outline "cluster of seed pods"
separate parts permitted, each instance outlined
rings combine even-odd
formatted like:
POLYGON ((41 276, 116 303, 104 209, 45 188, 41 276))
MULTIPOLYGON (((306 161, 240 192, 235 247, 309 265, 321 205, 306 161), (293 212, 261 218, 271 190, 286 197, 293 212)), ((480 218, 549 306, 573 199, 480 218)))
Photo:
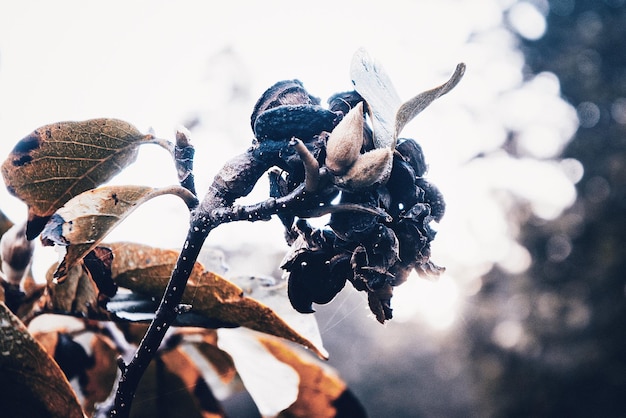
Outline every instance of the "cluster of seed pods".
POLYGON ((368 122, 368 104, 355 90, 336 94, 329 99, 327 108, 321 106, 319 100, 307 92, 298 80, 284 80, 269 88, 257 102, 251 118, 257 147, 276 157, 273 162, 280 169, 270 172, 270 194, 274 197, 284 197, 307 180, 307 164, 302 152, 294 151, 294 137, 306 148, 306 156, 312 157, 315 171, 319 168, 320 179, 314 182, 307 199, 317 199, 319 207, 331 214, 329 223, 321 228, 313 228, 302 214, 294 213, 278 213, 286 229, 286 238, 291 247, 282 264, 288 279, 288 296, 294 308, 303 313, 313 312, 313 304, 329 303, 349 281, 357 290, 367 292, 370 310, 381 323, 392 318, 391 300, 393 287, 403 283, 411 271, 436 276, 443 270, 430 261, 430 243, 436 234, 429 224, 442 218, 445 207, 443 197, 436 187, 424 178, 427 167, 420 145, 412 139, 398 138, 393 148, 376 148, 373 134, 368 122))

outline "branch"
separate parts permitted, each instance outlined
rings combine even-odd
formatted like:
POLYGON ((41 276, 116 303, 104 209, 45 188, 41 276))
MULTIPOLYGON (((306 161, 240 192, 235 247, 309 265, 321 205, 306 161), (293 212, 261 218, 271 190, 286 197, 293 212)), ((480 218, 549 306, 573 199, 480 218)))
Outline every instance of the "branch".
POLYGON ((183 128, 179 128, 176 133, 176 144, 174 148, 174 158, 180 185, 188 190, 196 196, 195 183, 193 171, 193 160, 195 152, 193 145, 191 145, 188 131, 183 128))
MULTIPOLYGON (((182 311, 187 308, 180 305, 188 279, 204 242, 211 231, 223 223, 245 220, 249 221, 268 220, 275 214, 292 214, 299 217, 318 216, 322 214, 340 211, 354 211, 363 212, 389 219, 389 215, 382 210, 355 204, 329 205, 330 197, 337 195, 337 187, 329 180, 330 174, 325 169, 319 170, 316 162, 311 161, 312 155, 306 155, 302 142, 294 141, 298 154, 304 155, 305 169, 305 181, 285 196, 273 197, 259 203, 245 206, 233 205, 236 199, 249 193, 263 173, 274 165, 286 148, 272 144, 268 141, 250 149, 227 162, 216 176, 203 201, 192 211, 189 231, 172 274, 154 318, 132 359, 127 365, 123 360, 119 362, 121 373, 113 405, 109 412, 110 417, 128 417, 136 389, 143 374, 156 353, 168 329, 182 311)), ((285 143, 284 147, 290 147, 289 143, 285 143)), ((181 145, 177 140, 177 146, 181 145)))

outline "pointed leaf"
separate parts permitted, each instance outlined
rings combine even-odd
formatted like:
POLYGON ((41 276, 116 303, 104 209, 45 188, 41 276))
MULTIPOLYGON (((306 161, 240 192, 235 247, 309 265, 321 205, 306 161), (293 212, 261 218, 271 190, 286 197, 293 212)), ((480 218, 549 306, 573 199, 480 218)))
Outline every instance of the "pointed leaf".
POLYGON ((144 143, 154 142, 153 135, 144 135, 129 123, 114 119, 93 119, 80 122, 61 122, 43 126, 19 141, 1 167, 3 177, 8 190, 23 201, 29 206, 29 222, 28 235, 30 240, 40 232, 46 218, 50 216, 67 201, 84 191, 91 189, 107 181, 136 159, 138 146, 144 143))
POLYGON ((374 144, 376 148, 395 147, 394 131, 395 115, 402 102, 393 85, 388 75, 380 63, 375 60, 362 48, 355 52, 351 64, 350 75, 356 91, 364 98, 368 105, 374 137, 374 144))
MULTIPOLYGON (((318 346, 292 329, 287 323, 270 308, 251 298, 244 296, 241 288, 216 274, 206 271, 200 263, 196 263, 186 287, 182 302, 193 306, 191 311, 231 324, 235 324, 290 340, 310 349, 322 358, 327 358, 327 354, 323 348, 318 346)), ((114 256, 112 271, 113 278, 119 286, 160 299, 172 273, 178 257, 178 251, 160 249, 133 243, 116 243, 107 245, 113 250, 114 256)))
POLYGON ((454 73, 448 81, 440 86, 421 93, 401 105, 397 112, 396 116, 395 137, 397 138, 404 126, 436 99, 452 90, 456 86, 463 76, 465 71, 465 64, 461 63, 457 65, 454 73))
POLYGON ((53 215, 42 232, 42 242, 46 245, 58 245, 67 247, 66 253, 54 276, 61 281, 70 269, 101 242, 107 234, 135 210, 138 206, 155 197, 167 194, 174 194, 185 199, 196 199, 189 191, 180 186, 173 186, 159 189, 143 186, 109 186, 83 192, 69 201, 53 215))
POLYGON ((4 303, 0 303, 0 371, 0 401, 3 416, 18 416, 38 418, 50 417, 55 418, 83 418, 84 416, 78 400, 67 379, 55 361, 49 356, 41 345, 35 341, 18 318, 11 313, 4 303))

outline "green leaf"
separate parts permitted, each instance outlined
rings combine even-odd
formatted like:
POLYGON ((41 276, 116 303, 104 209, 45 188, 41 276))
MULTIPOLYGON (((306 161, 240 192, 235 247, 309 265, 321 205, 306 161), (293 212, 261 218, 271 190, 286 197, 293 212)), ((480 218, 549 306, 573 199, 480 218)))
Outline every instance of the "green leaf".
POLYGON ((0 389, 0 405, 2 405, 2 415, 10 417, 55 418, 83 418, 84 415, 76 396, 64 374, 55 361, 48 355, 44 349, 30 334, 18 318, 13 315, 3 302, 0 302, 0 389))
POLYGON ((110 231, 125 219, 139 206, 152 198, 166 194, 173 194, 179 196, 188 203, 197 199, 188 190, 180 186, 173 186, 157 189, 145 186, 125 185, 127 186, 107 186, 87 191, 73 198, 69 201, 52 216, 42 232, 42 242, 46 245, 58 245, 67 247, 65 256, 53 276, 61 281, 68 274, 69 270, 102 241, 110 231))
POLYGON ((29 206, 29 224, 26 235, 31 239, 38 235, 47 220, 56 210, 73 197, 106 182, 136 159, 139 144, 159 142, 151 135, 144 135, 129 123, 114 119, 94 119, 80 122, 60 122, 43 126, 19 141, 1 167, 3 178, 9 191, 29 206))

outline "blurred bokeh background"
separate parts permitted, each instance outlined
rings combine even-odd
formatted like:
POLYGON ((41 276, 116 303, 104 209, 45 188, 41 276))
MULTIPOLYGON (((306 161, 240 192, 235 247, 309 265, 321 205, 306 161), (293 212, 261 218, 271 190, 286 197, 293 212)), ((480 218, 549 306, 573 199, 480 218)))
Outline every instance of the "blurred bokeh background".
MULTIPOLYGON (((288 2, 112 1, 29 1, 0 3, 0 155, 6 156, 17 141, 39 126, 56 121, 116 116, 171 140, 178 124, 189 128, 196 148, 196 180, 201 194, 225 160, 248 147, 252 139, 249 117, 256 99, 277 80, 297 78, 323 102, 333 93, 352 89, 348 71, 353 51, 363 46, 384 65, 403 99, 446 81, 458 62, 466 62, 467 72, 459 86, 417 117, 402 134, 420 141, 430 167, 427 177, 441 189, 449 205, 433 246, 432 260, 448 269, 437 283, 415 277, 394 291, 394 319, 383 327, 368 316, 365 298, 347 286, 331 304, 317 307, 317 318, 331 362, 373 417, 591 417, 626 417, 626 121, 626 2, 622 0, 424 0, 379 2, 345 1, 288 2)), ((144 205, 108 238, 133 241, 178 249, 185 238, 188 216, 184 205, 164 197, 144 205)), ((252 261, 285 251, 280 222, 223 225, 210 235, 208 243, 252 261)), ((159 186, 178 182, 169 156, 159 148, 143 147, 137 162, 113 181, 119 184, 135 183, 159 186)), ((1 188, 0 209, 15 222, 25 219, 25 207, 1 188)), ((235 268, 248 274, 272 274, 268 263, 241 262, 235 268)), ((57 255, 38 248, 35 274, 42 274, 57 255)), ((258 201, 267 195, 267 185, 261 184, 246 201, 258 201)))

